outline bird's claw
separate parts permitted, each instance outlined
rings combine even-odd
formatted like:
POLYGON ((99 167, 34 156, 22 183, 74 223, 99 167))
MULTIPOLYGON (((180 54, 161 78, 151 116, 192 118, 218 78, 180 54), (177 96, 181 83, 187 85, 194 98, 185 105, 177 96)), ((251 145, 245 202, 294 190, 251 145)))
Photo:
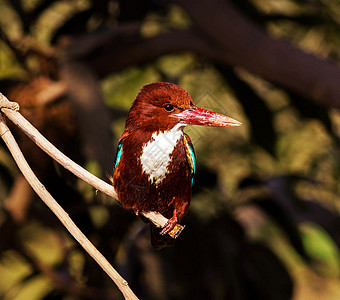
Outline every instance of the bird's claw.
POLYGON ((166 235, 168 233, 174 228, 178 221, 176 216, 174 216, 170 219, 169 219, 165 225, 160 233, 160 235, 166 235))

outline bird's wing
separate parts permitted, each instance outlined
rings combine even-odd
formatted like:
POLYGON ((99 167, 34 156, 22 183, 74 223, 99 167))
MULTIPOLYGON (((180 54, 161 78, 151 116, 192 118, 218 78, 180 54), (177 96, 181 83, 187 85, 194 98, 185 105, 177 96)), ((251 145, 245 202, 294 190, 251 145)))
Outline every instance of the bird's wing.
POLYGON ((191 185, 193 185, 193 181, 196 170, 196 157, 194 148, 190 138, 187 134, 184 134, 184 143, 187 157, 189 165, 191 169, 191 185))

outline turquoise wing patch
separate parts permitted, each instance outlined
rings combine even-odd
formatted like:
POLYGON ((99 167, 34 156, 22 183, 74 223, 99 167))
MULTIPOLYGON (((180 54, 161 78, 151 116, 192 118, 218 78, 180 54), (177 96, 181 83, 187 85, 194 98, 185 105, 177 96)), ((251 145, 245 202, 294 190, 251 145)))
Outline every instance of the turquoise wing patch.
POLYGON ((121 140, 118 145, 117 147, 116 156, 116 160, 115 162, 113 171, 115 171, 116 168, 119 162, 123 151, 122 144, 123 140, 121 140))
POLYGON ((184 136, 185 148, 187 157, 191 170, 191 185, 193 185, 194 176, 196 171, 196 157, 193 145, 191 142, 190 138, 186 135, 184 136))

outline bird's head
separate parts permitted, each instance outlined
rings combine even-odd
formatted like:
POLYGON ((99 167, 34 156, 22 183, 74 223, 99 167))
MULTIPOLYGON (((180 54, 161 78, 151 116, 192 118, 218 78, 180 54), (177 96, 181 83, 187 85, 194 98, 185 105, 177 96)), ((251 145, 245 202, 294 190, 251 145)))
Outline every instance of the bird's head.
POLYGON ((172 83, 160 82, 156 82, 144 86, 137 96, 130 110, 126 123, 126 130, 131 131, 137 128, 143 130, 152 132, 169 130, 178 124, 187 125, 198 125, 220 127, 240 126, 241 122, 220 114, 207 110, 195 106, 191 97, 184 89, 172 83))

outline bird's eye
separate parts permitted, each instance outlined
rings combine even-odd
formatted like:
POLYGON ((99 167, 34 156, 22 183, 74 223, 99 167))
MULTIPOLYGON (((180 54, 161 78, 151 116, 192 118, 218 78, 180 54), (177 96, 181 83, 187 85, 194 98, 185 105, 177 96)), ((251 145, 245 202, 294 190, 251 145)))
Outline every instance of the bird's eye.
POLYGON ((169 104, 165 105, 164 108, 165 110, 170 112, 171 111, 174 109, 173 105, 169 104))

